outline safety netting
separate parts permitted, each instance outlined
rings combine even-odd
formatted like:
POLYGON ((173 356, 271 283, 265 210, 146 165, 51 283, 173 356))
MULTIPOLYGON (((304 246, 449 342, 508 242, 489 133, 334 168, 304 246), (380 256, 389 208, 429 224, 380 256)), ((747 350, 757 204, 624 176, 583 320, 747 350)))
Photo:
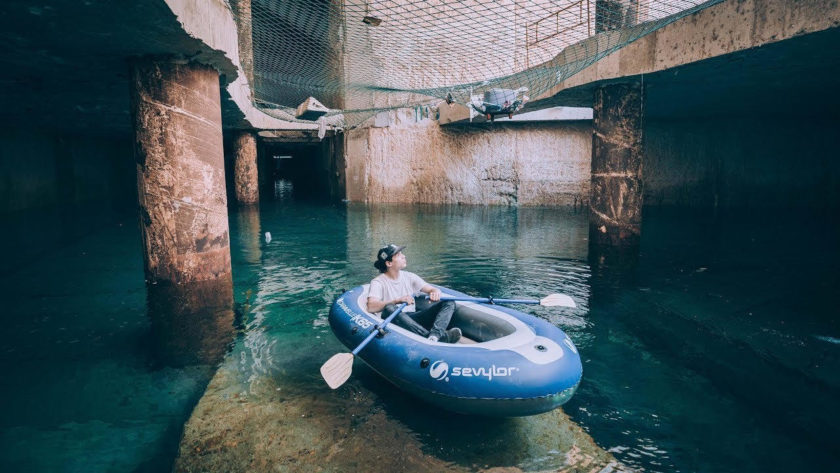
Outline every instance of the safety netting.
POLYGON ((229 0, 239 28, 240 54, 255 105, 266 113, 284 120, 297 121, 297 106, 312 96, 330 109, 323 117, 340 126, 353 127, 381 110, 432 105, 443 100, 462 104, 480 112, 514 113, 526 107, 529 99, 545 97, 558 84, 614 51, 659 28, 723 0, 437 0, 423 1, 401 0, 229 0))

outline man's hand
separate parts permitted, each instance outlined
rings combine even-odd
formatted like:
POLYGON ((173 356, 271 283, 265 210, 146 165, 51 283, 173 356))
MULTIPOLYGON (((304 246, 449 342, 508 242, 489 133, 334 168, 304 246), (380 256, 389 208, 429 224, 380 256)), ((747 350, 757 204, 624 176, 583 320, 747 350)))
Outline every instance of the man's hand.
POLYGON ((376 313, 380 312, 389 304, 394 304, 396 305, 404 302, 409 305, 413 305, 415 302, 413 296, 407 295, 390 301, 386 302, 374 297, 368 297, 367 302, 367 311, 371 313, 376 313))
POLYGON ((439 301, 441 296, 441 292, 439 289, 435 288, 433 290, 429 292, 429 297, 430 301, 435 302, 439 301))

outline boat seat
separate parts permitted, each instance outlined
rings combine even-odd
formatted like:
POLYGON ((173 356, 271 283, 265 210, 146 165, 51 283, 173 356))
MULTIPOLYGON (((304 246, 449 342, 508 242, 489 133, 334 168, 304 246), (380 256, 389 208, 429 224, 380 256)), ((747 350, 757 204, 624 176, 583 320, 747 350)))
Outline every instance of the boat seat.
MULTIPOLYGON (((479 343, 488 341, 503 337, 511 334, 515 331, 515 327, 508 322, 487 312, 482 306, 473 304, 468 305, 456 302, 456 310, 449 327, 457 327, 461 329, 463 334, 461 339, 468 339, 463 343, 479 343)), ((416 298, 417 310, 422 310, 427 308, 432 304, 427 298, 416 298)))
MULTIPOLYGON (((470 302, 456 302, 456 309, 449 327, 459 327, 462 331, 462 336, 457 344, 480 344, 514 334, 517 330, 517 326, 501 317, 506 317, 518 323, 515 319, 506 314, 502 314, 492 308, 470 302)), ((393 328, 412 338, 423 339, 418 335, 395 324, 393 328)), ((364 307, 366 303, 368 286, 366 285, 357 302, 360 308, 364 307)), ((428 302, 423 301, 416 307, 420 310, 428 306, 428 302)), ((379 319, 376 315, 368 313, 372 317, 379 319)))
POLYGON ((482 306, 475 304, 468 305, 458 303, 450 326, 461 328, 464 337, 468 338, 475 343, 479 343, 497 339, 514 333, 516 329, 512 324, 487 312, 482 306))

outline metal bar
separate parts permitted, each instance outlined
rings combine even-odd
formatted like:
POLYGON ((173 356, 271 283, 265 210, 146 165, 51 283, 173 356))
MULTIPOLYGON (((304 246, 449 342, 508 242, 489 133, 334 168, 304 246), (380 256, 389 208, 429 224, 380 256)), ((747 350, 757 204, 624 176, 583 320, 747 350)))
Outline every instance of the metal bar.
MULTIPOLYGON (((541 42, 555 37, 570 30, 583 25, 582 15, 583 7, 583 0, 578 0, 555 12, 531 23, 526 25, 526 58, 528 55, 529 46, 534 46, 541 42), (578 18, 579 22, 560 31, 560 14, 564 12, 571 11, 576 5, 579 10, 578 18), (539 37, 539 29, 540 23, 553 17, 555 18, 555 32, 542 38, 539 37), (533 27, 534 31, 534 38, 532 42, 529 37, 529 30, 533 27)), ((591 29, 589 15, 587 15, 587 35, 591 35, 591 29)), ((587 11, 589 11, 589 0, 586 0, 587 6, 587 11)), ((530 65, 527 59, 526 64, 530 65)))
POLYGON ((376 325, 369 335, 365 338, 366 339, 355 348, 352 352, 354 356, 358 354, 364 347, 368 345, 373 338, 379 334, 379 329, 384 329, 402 310, 406 307, 406 303, 402 303, 385 321, 380 324, 376 325))

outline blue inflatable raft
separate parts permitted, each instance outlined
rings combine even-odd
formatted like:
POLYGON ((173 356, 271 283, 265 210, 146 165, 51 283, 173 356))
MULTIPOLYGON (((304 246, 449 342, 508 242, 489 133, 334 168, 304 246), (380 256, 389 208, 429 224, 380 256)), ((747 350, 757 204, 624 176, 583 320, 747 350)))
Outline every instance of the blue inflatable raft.
MULTIPOLYGON (((541 319, 503 306, 456 301, 456 309, 450 327, 459 327, 463 333, 463 339, 457 344, 433 342, 393 324, 386 326, 386 335, 376 338, 358 354, 369 366, 398 387, 426 401, 452 411, 468 414, 509 417, 533 415, 557 408, 572 396, 581 380, 582 366, 576 347, 564 331, 541 319)), ((368 285, 352 289, 340 296, 333 305, 329 317, 330 326, 339 340, 350 349, 356 348, 382 319, 365 311, 368 285)), ((444 295, 465 296, 460 293, 441 287, 444 295)))

